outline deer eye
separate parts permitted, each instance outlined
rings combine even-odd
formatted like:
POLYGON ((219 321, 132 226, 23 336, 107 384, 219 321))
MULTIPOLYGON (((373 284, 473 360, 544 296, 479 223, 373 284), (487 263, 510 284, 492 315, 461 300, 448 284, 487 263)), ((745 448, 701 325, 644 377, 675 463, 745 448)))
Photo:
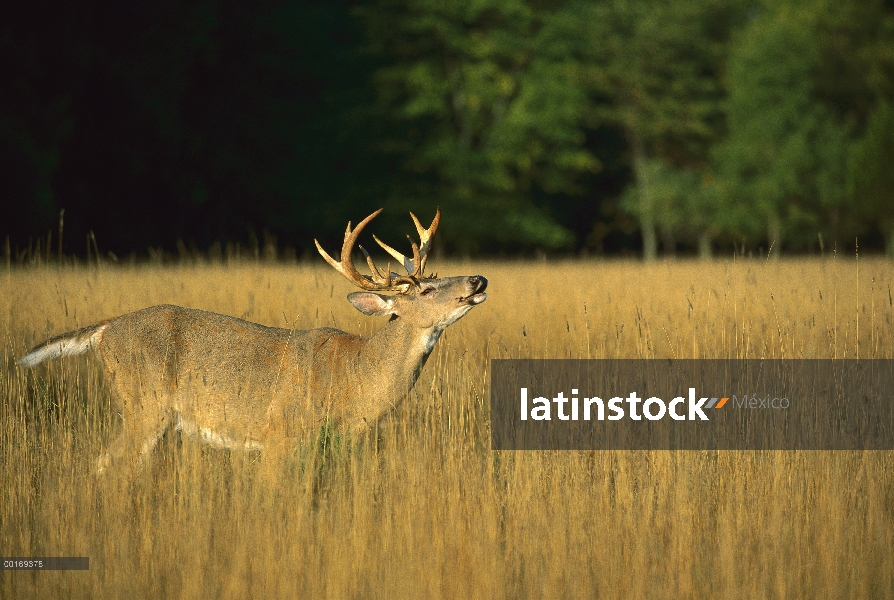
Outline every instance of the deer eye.
POLYGON ((435 291, 433 287, 429 287, 424 289, 420 292, 420 295, 425 296, 430 294, 435 291))

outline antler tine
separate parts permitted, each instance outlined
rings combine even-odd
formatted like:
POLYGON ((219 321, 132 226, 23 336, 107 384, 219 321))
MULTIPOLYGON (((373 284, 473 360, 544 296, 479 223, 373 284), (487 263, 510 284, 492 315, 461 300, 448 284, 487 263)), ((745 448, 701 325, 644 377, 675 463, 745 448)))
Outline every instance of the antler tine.
POLYGON ((419 265, 421 264, 418 246, 411 240, 414 258, 410 266, 417 265, 414 269, 408 268, 408 276, 398 276, 393 280, 394 284, 407 284, 415 286, 419 285, 418 280, 421 276, 421 271, 419 265))
POLYGON ((316 239, 314 241, 318 251, 327 262, 334 268, 339 272, 344 274, 340 264, 336 261, 324 250, 316 239))
POLYGON ((440 209, 438 206, 434 219, 428 229, 424 229, 416 216, 411 211, 410 215, 413 220, 420 239, 420 246, 419 250, 421 263, 420 276, 424 274, 425 265, 429 253, 431 249, 431 241, 437 230, 441 216, 440 209))
POLYGON ((389 254, 394 258, 400 262, 400 263, 408 273, 412 273, 414 269, 414 264, 411 260, 401 253, 387 244, 383 242, 374 235, 373 234, 373 239, 389 254))
POLYGON ((391 255, 402 263, 409 276, 399 278, 400 280, 415 283, 412 278, 418 278, 422 276, 422 272, 420 268, 421 263, 419 247, 415 244, 409 236, 407 236, 413 250, 413 258, 409 259, 404 255, 383 242, 374 236, 376 242, 391 255))
POLYGON ((418 278, 423 276, 422 269, 422 263, 419 246, 407 235, 407 239, 410 241, 413 252, 413 262, 414 268, 412 272, 410 273, 410 277, 418 278))
POLYGON ((431 248, 431 240, 437 229, 440 219, 440 209, 438 208, 432 223, 428 229, 423 228, 417 217, 411 211, 410 215, 413 220, 420 239, 420 246, 416 245, 408 235, 413 251, 413 258, 411 259, 380 240, 374 235, 374 239, 383 249, 400 262, 408 273, 408 277, 411 279, 423 277, 427 256, 431 248))
POLYGON ((383 275, 379 269, 375 267, 365 250, 361 247, 368 260, 373 276, 365 276, 358 272, 351 259, 351 253, 361 231, 370 221, 381 213, 383 209, 379 209, 364 219, 352 230, 350 221, 346 229, 344 242, 341 250, 340 261, 336 261, 324 250, 315 238, 315 244, 319 252, 329 264, 350 281, 362 289, 370 291, 397 291, 403 288, 390 278, 390 263, 387 276, 383 275))
POLYGON ((385 285, 390 287, 391 283, 390 262, 388 263, 385 276, 382 273, 374 263, 370 255, 361 244, 358 247, 364 255, 372 274, 372 278, 376 283, 385 285))

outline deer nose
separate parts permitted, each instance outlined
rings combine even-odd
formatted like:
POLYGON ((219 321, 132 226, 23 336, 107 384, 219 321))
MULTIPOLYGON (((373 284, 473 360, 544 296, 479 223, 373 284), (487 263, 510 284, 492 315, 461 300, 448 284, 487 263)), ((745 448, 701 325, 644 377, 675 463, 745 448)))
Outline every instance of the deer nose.
POLYGON ((483 291, 487 287, 488 283, 487 279, 480 275, 476 275, 469 278, 469 283, 473 286, 476 291, 483 291))

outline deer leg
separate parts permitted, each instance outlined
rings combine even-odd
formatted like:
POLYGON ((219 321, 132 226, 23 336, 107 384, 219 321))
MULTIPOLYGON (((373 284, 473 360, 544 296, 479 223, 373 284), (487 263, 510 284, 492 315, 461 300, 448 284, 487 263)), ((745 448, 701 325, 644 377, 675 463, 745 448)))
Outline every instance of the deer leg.
POLYGON ((96 474, 101 475, 108 470, 111 464, 120 462, 123 457, 131 457, 132 467, 140 468, 149 454, 155 447, 170 425, 170 419, 164 418, 157 421, 151 421, 135 429, 125 422, 121 432, 106 451, 97 458, 96 474))

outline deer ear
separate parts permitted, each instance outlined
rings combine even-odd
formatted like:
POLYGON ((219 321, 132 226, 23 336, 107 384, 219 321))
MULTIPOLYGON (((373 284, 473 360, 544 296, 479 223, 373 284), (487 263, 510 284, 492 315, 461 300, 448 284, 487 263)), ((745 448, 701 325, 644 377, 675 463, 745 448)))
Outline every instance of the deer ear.
POLYGON ((359 311, 368 316, 383 316, 393 314, 393 299, 390 297, 368 292, 355 292, 348 295, 347 298, 359 311))

